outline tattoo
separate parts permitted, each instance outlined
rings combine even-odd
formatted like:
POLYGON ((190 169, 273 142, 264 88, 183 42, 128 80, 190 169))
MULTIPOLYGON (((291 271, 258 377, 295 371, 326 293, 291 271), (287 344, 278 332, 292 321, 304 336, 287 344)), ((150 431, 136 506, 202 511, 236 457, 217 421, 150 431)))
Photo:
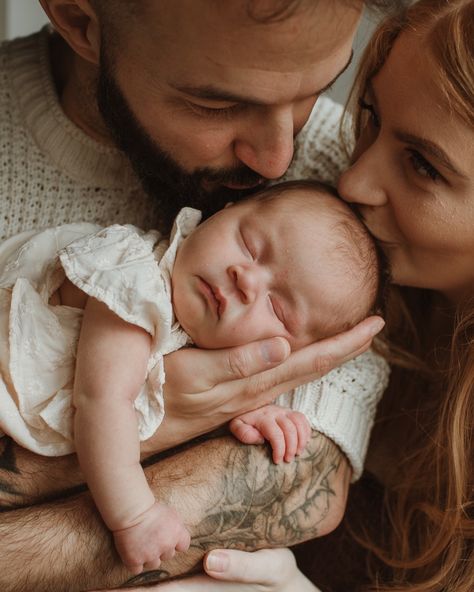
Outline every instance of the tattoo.
POLYGON ((193 534, 192 546, 205 551, 223 544, 227 547, 236 547, 246 550, 253 550, 259 545, 269 546, 290 545, 318 536, 319 526, 329 513, 331 500, 336 494, 331 486, 331 477, 337 472, 341 462, 341 453, 333 444, 317 433, 313 438, 307 452, 290 464, 276 465, 262 458, 263 447, 241 446, 230 451, 226 465, 227 470, 223 477, 223 488, 220 498, 212 500, 212 506, 208 507, 205 518, 193 534))
MULTIPOLYGON (((321 524, 329 514, 336 493, 332 485, 335 481, 342 464, 343 455, 337 447, 320 434, 314 433, 306 452, 290 464, 274 465, 266 446, 222 446, 226 456, 222 461, 223 469, 219 488, 210 494, 209 505, 203 511, 204 519, 193 526, 191 548, 198 552, 200 557, 210 549, 222 547, 250 550, 266 547, 291 545, 318 536, 321 524)), ((128 580, 124 586, 135 586, 175 579, 163 570, 153 570, 128 580)), ((200 559, 186 575, 202 572, 200 559)))

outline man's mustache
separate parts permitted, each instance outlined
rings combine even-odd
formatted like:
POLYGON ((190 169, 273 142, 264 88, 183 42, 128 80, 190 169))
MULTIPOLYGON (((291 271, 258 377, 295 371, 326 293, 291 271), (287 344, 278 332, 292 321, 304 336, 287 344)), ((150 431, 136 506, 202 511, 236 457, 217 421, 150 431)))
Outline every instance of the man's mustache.
POLYGON ((193 174, 194 179, 198 181, 206 181, 218 185, 231 185, 254 186, 259 185, 267 181, 266 179, 254 171, 246 167, 241 167, 236 169, 222 169, 217 171, 207 168, 198 169, 193 174))

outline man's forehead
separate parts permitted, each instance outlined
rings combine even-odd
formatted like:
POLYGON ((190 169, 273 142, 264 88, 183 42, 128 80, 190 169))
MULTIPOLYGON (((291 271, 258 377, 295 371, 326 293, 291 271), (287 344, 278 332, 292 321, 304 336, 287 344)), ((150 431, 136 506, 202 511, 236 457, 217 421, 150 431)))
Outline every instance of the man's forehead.
POLYGON ((298 4, 298 9, 280 20, 261 23, 247 13, 248 0, 156 0, 156 4, 149 5, 147 17, 142 19, 140 41, 131 41, 142 44, 143 62, 151 79, 157 74, 169 85, 179 90, 195 89, 197 94, 207 92, 212 87, 223 94, 248 96, 250 102, 264 102, 271 92, 271 103, 291 101, 296 97, 313 96, 343 70, 349 60, 353 36, 359 16, 358 3, 348 5, 347 0, 334 0, 330 2, 308 1, 304 0, 298 4))
MULTIPOLYGON (((198 0, 150 0, 141 23, 146 26, 151 36, 170 44, 174 43, 198 51, 218 51, 221 62, 229 61, 237 52, 241 60, 255 61, 257 55, 262 60, 278 55, 281 59, 283 46, 289 71, 296 66, 295 61, 315 60, 315 56, 326 57, 338 43, 352 31, 360 13, 362 3, 355 0, 353 4, 347 0, 332 0, 328 2, 317 0, 294 0, 294 9, 282 12, 279 18, 268 17, 283 4, 280 0, 198 0)), ((291 6, 293 0, 287 0, 291 6)))

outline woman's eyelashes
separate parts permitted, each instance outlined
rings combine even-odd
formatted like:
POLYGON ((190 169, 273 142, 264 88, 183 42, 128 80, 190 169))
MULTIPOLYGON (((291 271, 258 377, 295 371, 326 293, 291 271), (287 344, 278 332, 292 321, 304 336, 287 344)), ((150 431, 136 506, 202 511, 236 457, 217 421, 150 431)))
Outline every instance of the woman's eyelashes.
MULTIPOLYGON (((409 158, 410 165, 417 175, 433 181, 437 181, 443 178, 437 169, 417 150, 413 148, 406 148, 409 158)), ((369 113, 369 120, 372 125, 378 129, 381 125, 381 121, 375 109, 374 105, 368 102, 363 97, 359 97, 359 104, 360 108, 369 113)))
POLYGON ((358 103, 361 110, 368 112, 370 119, 371 123, 376 127, 380 127, 380 120, 375 110, 374 105, 366 101, 363 97, 359 97, 358 103))
POLYGON ((414 149, 406 148, 409 155, 409 160, 415 172, 422 177, 431 179, 433 181, 437 181, 442 179, 442 175, 438 171, 420 152, 414 149))

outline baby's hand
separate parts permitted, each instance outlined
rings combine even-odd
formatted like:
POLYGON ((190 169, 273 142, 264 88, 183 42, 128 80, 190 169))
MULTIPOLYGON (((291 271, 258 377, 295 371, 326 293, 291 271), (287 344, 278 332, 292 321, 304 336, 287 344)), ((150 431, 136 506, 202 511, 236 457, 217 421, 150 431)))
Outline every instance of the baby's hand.
POLYGON ((134 575, 138 575, 145 569, 157 569, 163 560, 171 559, 177 551, 186 551, 190 544, 190 535, 175 510, 163 504, 155 502, 153 506, 139 517, 137 523, 129 527, 113 532, 116 548, 124 564, 134 575))
POLYGON ((268 405, 236 417, 230 423, 230 430, 237 439, 246 444, 260 444, 267 440, 271 445, 273 452, 273 461, 277 464, 282 461, 291 462, 295 456, 302 453, 311 436, 311 428, 307 419, 302 413, 274 405, 268 405))

